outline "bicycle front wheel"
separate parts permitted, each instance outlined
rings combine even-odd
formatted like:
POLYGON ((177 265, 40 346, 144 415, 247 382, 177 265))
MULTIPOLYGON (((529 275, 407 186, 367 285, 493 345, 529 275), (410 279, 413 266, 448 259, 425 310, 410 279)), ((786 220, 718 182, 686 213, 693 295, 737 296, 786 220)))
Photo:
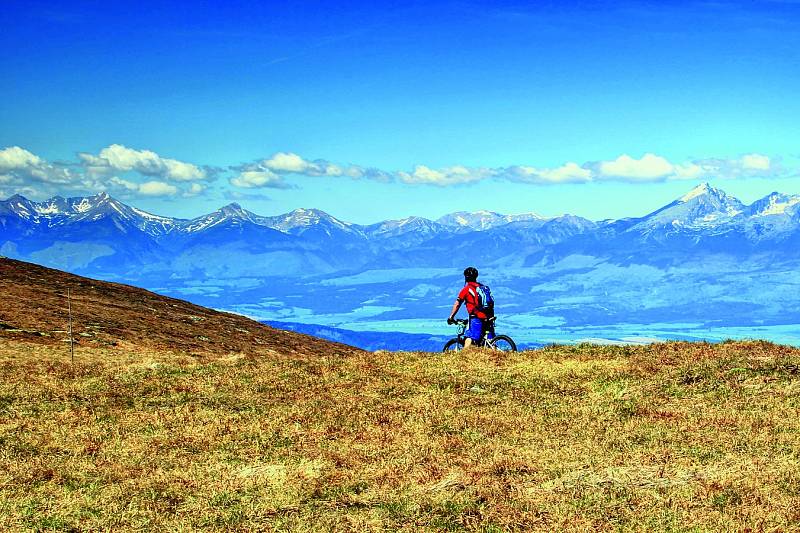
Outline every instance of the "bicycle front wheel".
POLYGON ((443 352, 454 351, 459 351, 463 349, 464 343, 462 339, 456 338, 451 339, 444 345, 443 352))
POLYGON ((509 337, 505 335, 497 335, 491 340, 490 344, 492 349, 500 351, 512 352, 516 352, 517 348, 515 342, 509 337))

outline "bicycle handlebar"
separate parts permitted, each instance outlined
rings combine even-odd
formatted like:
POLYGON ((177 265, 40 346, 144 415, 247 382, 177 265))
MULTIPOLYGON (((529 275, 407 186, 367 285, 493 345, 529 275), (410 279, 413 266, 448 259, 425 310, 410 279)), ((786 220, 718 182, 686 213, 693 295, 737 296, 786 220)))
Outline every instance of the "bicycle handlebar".
MULTIPOLYGON (((465 319, 454 319, 451 323, 451 324, 456 325, 467 325, 469 324, 469 320, 465 319)), ((492 323, 496 320, 496 316, 493 316, 493 317, 486 319, 486 321, 492 323)))

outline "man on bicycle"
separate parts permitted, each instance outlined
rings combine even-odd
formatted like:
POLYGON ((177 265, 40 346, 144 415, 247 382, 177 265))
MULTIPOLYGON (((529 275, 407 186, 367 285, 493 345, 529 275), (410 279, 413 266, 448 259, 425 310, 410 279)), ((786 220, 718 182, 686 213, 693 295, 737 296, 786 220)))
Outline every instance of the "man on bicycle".
POLYGON ((478 270, 473 267, 469 267, 464 270, 465 285, 459 293, 452 309, 450 316, 447 321, 449 325, 455 323, 455 316, 463 303, 466 303, 467 311, 469 315, 469 327, 465 333, 466 337, 464 345, 465 350, 474 344, 479 343, 484 333, 488 331, 488 337, 490 338, 494 336, 489 320, 493 315, 493 302, 488 308, 480 309, 481 297, 478 292, 483 287, 477 282, 478 270))

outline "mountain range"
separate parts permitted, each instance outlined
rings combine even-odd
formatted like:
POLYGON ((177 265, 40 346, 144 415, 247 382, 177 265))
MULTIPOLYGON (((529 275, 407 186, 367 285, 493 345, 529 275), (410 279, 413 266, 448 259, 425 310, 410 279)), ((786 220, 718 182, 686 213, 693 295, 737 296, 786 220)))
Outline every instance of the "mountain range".
POLYGON ((637 257, 640 262, 677 263, 686 255, 723 252, 741 256, 766 251, 784 256, 796 254, 800 233, 800 196, 773 193, 749 205, 705 183, 645 217, 595 221, 572 215, 548 218, 536 214, 506 215, 485 211, 452 213, 436 220, 414 217, 362 226, 341 220, 317 209, 298 209, 279 216, 260 216, 232 203, 208 214, 189 220, 151 214, 123 203, 104 193, 88 197, 67 198, 57 197, 38 203, 19 195, 0 202, 0 254, 108 279, 259 276, 293 277, 382 268, 427 267, 454 267, 473 262, 485 265, 528 266, 577 254, 637 257))

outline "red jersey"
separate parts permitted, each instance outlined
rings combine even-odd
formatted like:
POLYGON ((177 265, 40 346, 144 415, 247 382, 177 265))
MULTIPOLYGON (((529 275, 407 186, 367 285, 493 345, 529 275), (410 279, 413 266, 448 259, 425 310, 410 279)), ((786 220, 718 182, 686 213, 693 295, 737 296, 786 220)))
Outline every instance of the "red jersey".
POLYGON ((488 317, 485 312, 475 310, 478 300, 476 289, 480 284, 476 282, 468 282, 459 293, 457 299, 466 303, 467 310, 470 316, 472 316, 483 319, 487 319, 488 317))

